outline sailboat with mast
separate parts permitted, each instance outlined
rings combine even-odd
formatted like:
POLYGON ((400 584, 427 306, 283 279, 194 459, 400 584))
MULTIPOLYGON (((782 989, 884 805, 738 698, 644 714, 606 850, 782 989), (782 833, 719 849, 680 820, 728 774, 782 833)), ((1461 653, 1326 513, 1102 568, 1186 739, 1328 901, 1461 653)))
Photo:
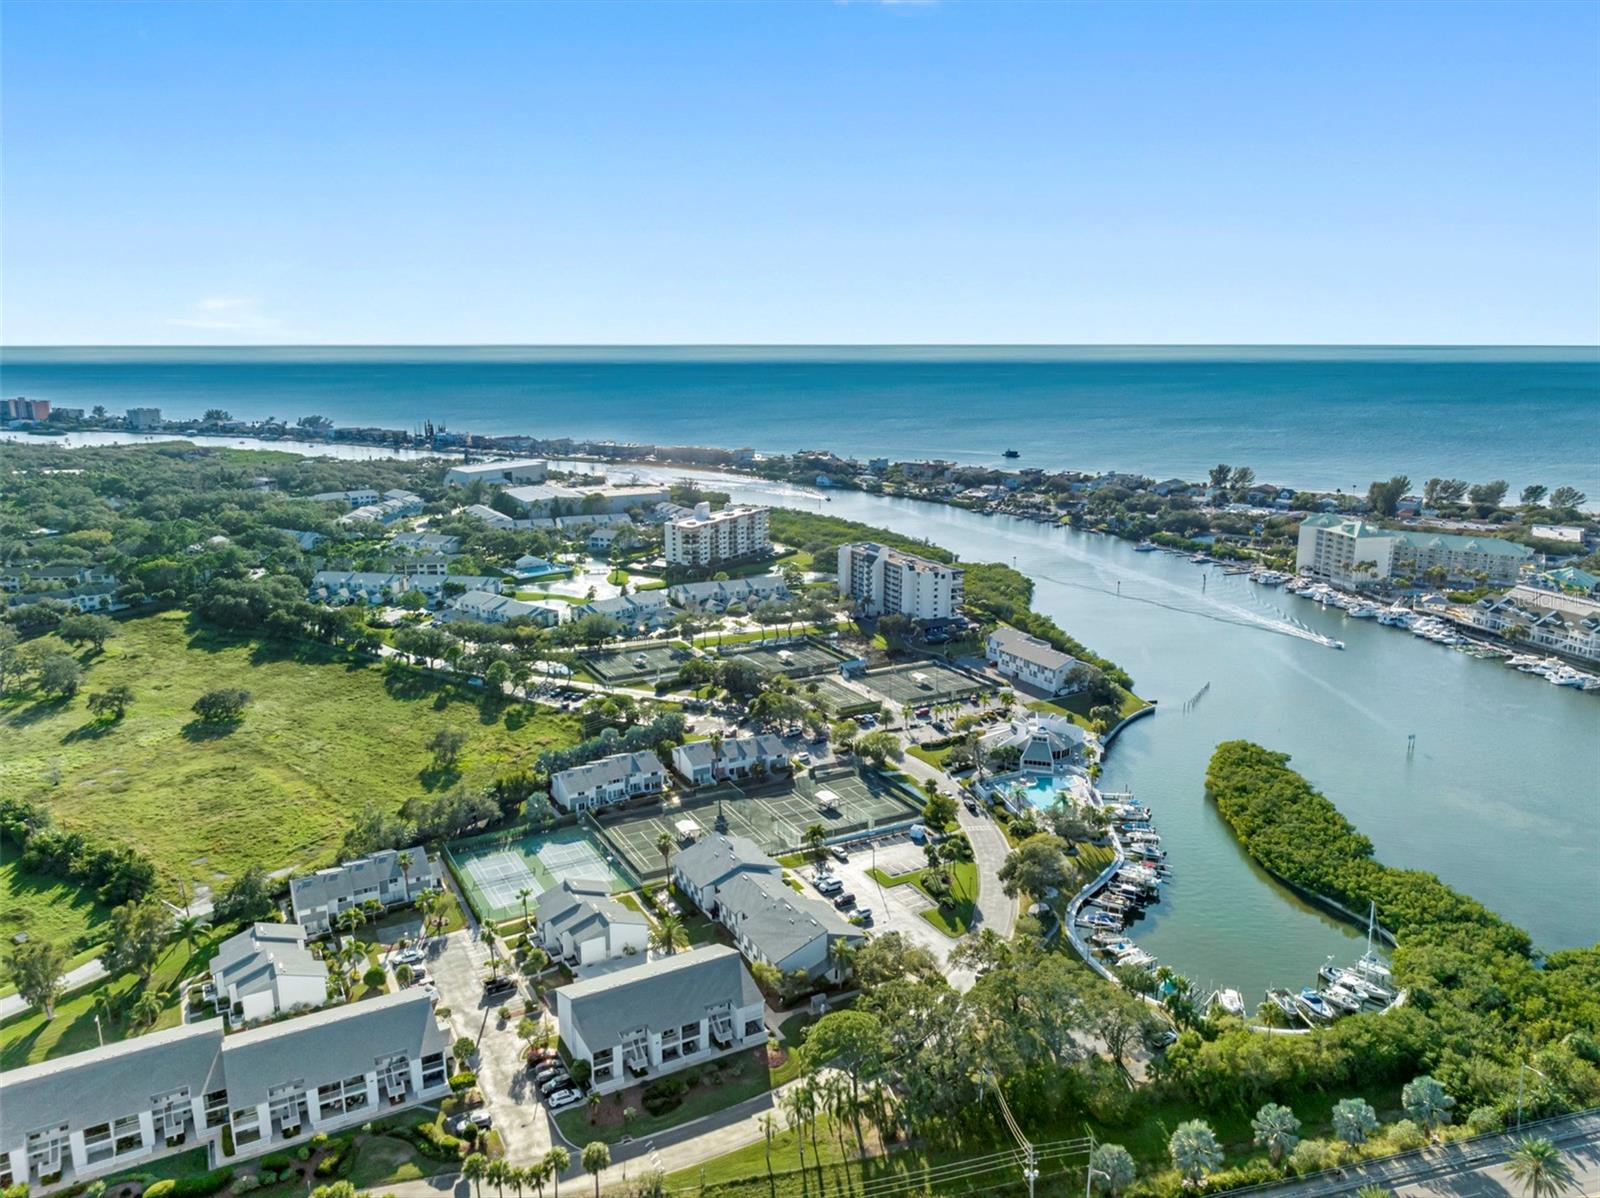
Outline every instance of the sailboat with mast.
POLYGON ((1376 953, 1373 946, 1376 925, 1375 912, 1375 900, 1369 905, 1369 924, 1367 932, 1367 945, 1365 953, 1356 963, 1355 968, 1360 974, 1375 981, 1387 981, 1391 976, 1391 969, 1376 953))

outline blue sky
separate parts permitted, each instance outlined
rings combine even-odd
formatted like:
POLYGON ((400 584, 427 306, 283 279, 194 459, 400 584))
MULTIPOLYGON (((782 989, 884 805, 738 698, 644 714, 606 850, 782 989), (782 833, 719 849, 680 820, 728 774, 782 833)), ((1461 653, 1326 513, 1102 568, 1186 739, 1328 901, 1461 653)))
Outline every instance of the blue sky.
POLYGON ((10 344, 443 343, 1592 343, 1600 339, 1600 6, 1589 4, 623 4, 58 4, 4 3, 3 343, 10 344))

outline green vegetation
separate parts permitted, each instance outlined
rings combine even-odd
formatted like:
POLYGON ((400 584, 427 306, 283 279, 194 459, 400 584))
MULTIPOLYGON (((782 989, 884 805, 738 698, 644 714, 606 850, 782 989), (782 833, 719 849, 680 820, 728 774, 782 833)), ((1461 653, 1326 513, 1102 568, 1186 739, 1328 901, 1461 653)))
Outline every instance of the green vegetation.
POLYGON ((1220 744, 1207 772, 1207 792, 1254 860, 1292 886, 1336 901, 1359 914, 1375 902, 1379 921, 1396 935, 1395 978, 1411 995, 1407 1006, 1384 1015, 1349 1018, 1308 1037, 1270 1039, 1232 1031, 1205 1043, 1185 1037, 1167 1056, 1175 1074, 1197 1094, 1293 1097, 1308 1085, 1331 1086, 1355 1081, 1397 1080, 1422 1071, 1437 1077, 1464 1105, 1507 1111, 1524 1060, 1543 1072, 1540 1081, 1529 1087, 1524 1113, 1548 1114, 1600 1101, 1600 946, 1553 953, 1536 966, 1527 934, 1426 871, 1400 869, 1374 861, 1372 844, 1277 753, 1243 740, 1220 744))
POLYGON ((628 1090, 605 1098, 599 1107, 578 1106, 554 1116, 564 1135, 574 1143, 604 1142, 612 1145, 625 1136, 644 1137, 716 1112, 771 1090, 773 1083, 766 1061, 765 1047, 665 1076, 646 1086, 636 1108, 628 1090), (631 1120, 625 1113, 632 1108, 635 1112, 631 1120), (660 1113, 650 1112, 653 1105, 660 1113))
POLYGON ((7 847, 0 855, 4 857, 0 862, 0 938, 9 944, 18 933, 25 933, 33 940, 46 940, 85 960, 93 956, 109 909, 88 890, 56 876, 25 869, 19 856, 7 847))
POLYGON ((576 722, 569 716, 512 706, 504 710, 483 706, 482 697, 406 670, 391 670, 324 645, 271 643, 215 631, 175 612, 119 622, 119 635, 86 664, 90 689, 125 683, 136 695, 124 719, 108 727, 86 714, 82 697, 62 702, 14 693, 0 700, 0 731, 7 743, 0 784, 17 798, 42 800, 60 825, 131 844, 151 858, 169 888, 179 881, 215 884, 253 865, 311 867, 332 859, 361 804, 377 800, 395 810, 410 796, 488 784, 504 772, 531 769, 541 752, 577 741, 576 722), (253 698, 240 727, 222 735, 196 730, 192 705, 200 695, 224 686, 248 690, 253 698), (431 736, 451 729, 467 737, 458 759, 441 768, 426 747, 431 736))
POLYGON ((933 867, 917 870, 907 874, 892 876, 874 868, 867 871, 874 880, 886 887, 911 885, 934 903, 934 907, 921 912, 921 917, 936 929, 953 938, 965 935, 970 928, 975 913, 978 888, 978 873, 975 863, 968 861, 953 861, 936 868, 948 874, 948 890, 935 883, 930 885, 929 876, 937 871, 933 867))

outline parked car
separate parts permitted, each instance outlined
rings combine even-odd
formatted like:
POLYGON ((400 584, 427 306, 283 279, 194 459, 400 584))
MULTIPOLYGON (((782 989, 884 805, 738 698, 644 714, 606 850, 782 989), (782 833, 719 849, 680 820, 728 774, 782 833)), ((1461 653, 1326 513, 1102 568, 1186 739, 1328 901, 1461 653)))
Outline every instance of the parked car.
POLYGON ((562 1089, 546 1096, 547 1105, 551 1111, 562 1109, 577 1104, 583 1100, 583 1096, 576 1089, 562 1089))
POLYGON ((470 1125, 484 1131, 492 1126, 492 1116, 487 1110, 475 1110, 463 1114, 451 1120, 448 1125, 449 1129, 453 1134, 461 1135, 470 1125))
POLYGON ((843 889, 843 882, 839 879, 830 875, 822 875, 813 880, 813 884, 820 894, 827 895, 835 894, 843 889))
POLYGON ((981 813, 979 805, 975 799, 969 796, 964 801, 964 805, 969 813, 976 816, 981 813))
POLYGON ((517 990, 517 985, 514 979, 505 975, 500 975, 483 980, 483 992, 486 997, 517 990))
POLYGON ((858 925, 864 925, 873 923, 873 913, 871 907, 860 907, 854 912, 850 918, 851 922, 858 925))
POLYGON ((547 1081, 540 1086, 540 1093, 547 1098, 554 1094, 573 1087, 572 1079, 564 1073, 547 1081))
POLYGON ((531 1048, 527 1055, 527 1063, 530 1070, 539 1070, 559 1059, 557 1052, 552 1048, 531 1048))
POLYGON ((425 967, 419 965, 412 968, 412 977, 411 984, 414 986, 426 986, 432 984, 432 980, 425 967))
POLYGON ((829 849, 829 853, 835 861, 842 863, 848 862, 849 858, 847 851, 842 846, 833 846, 829 849))
POLYGON ((801 751, 794 754, 794 761, 801 765, 807 765, 811 764, 811 756, 809 752, 801 751))
POLYGON ((566 1067, 559 1063, 545 1065, 535 1072, 535 1081, 541 1086, 556 1077, 565 1077, 567 1073, 566 1067))
POLYGON ((854 895, 849 892, 845 892, 836 896, 832 901, 836 909, 843 910, 853 905, 856 900, 854 895))
POLYGON ((425 955, 421 949, 413 946, 402 949, 395 954, 393 960, 398 964, 417 965, 424 961, 425 955))

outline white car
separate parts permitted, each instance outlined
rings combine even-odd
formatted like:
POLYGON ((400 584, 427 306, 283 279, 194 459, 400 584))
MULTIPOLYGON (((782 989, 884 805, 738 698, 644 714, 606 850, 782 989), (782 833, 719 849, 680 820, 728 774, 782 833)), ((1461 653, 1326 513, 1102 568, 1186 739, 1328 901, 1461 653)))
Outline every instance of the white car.
POLYGON ((577 1091, 573 1089, 565 1089, 548 1096, 546 1100, 548 1108, 553 1111, 577 1104, 583 1100, 583 1096, 577 1091))
POLYGON ((421 949, 414 947, 410 947, 401 950, 395 954, 393 960, 398 964, 405 964, 415 966, 421 964, 425 959, 425 955, 421 949))

